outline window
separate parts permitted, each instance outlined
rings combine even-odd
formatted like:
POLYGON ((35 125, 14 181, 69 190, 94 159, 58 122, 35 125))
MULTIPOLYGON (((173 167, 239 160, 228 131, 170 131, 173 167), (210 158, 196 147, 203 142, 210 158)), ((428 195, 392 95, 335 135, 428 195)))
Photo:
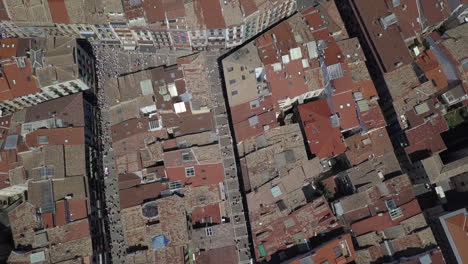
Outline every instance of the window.
POLYGON ((43 166, 45 167, 41 167, 39 173, 40 171, 40 176, 43 178, 49 178, 53 177, 54 173, 54 167, 52 166, 43 166))
POLYGON ((38 136, 38 143, 41 144, 47 144, 49 143, 48 138, 48 136, 38 136))
POLYGON ((228 67, 227 70, 227 72, 231 72, 235 69, 232 67, 228 67))
POLYGON ((229 81, 230 86, 231 85, 236 83, 236 80, 234 79, 230 80, 229 81))
POLYGON ((169 189, 172 190, 178 189, 182 188, 182 185, 180 181, 171 181, 173 182, 169 182, 169 189))
POLYGON ((195 172, 194 167, 189 167, 185 168, 185 171, 186 177, 193 177, 195 176, 195 172))
POLYGON ((150 130, 155 130, 160 128, 159 124, 159 120, 150 120, 149 122, 149 126, 150 130))
POLYGON ((205 228, 206 235, 209 236, 213 236, 213 231, 211 227, 207 227, 209 228, 205 228))
POLYGON ((342 256, 343 255, 342 252, 339 247, 334 247, 333 250, 335 254, 336 258, 338 258, 342 256))
POLYGON ((233 90, 231 93, 232 96, 234 96, 238 94, 238 91, 237 90, 233 90))
POLYGON ((190 159, 190 153, 188 152, 183 152, 182 155, 182 160, 185 161, 189 161, 190 159))

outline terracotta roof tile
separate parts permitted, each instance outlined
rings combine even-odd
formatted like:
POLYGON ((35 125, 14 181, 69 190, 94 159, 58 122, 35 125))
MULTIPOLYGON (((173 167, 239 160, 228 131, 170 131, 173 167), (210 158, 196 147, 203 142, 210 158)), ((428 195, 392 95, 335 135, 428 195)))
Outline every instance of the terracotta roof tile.
POLYGON ((238 257, 236 249, 237 248, 233 246, 229 246, 229 247, 218 248, 212 249, 198 253, 198 255, 196 255, 196 262, 194 263, 201 264, 216 264, 220 263, 227 264, 234 264, 238 263, 237 259, 238 257))
POLYGON ((61 200, 56 202, 55 220, 54 222, 56 226, 64 226, 66 223, 66 205, 65 200, 61 200))
POLYGON ((377 58, 380 66, 385 72, 389 72, 399 67, 399 63, 404 65, 410 63, 412 59, 404 41, 401 36, 399 27, 396 25, 391 25, 384 31, 381 24, 376 21, 391 14, 384 0, 375 1, 373 0, 354 0, 351 1, 357 17, 360 24, 367 33, 365 37, 373 49, 372 51, 377 58))
POLYGON ((349 91, 338 94, 335 93, 332 97, 334 108, 339 115, 340 126, 342 130, 348 130, 359 126, 359 120, 357 114, 357 107, 352 93, 353 92, 349 91))
POLYGON ((256 120, 259 122, 250 122, 249 120, 245 120, 241 122, 234 125, 234 131, 237 143, 239 143, 247 139, 254 137, 263 133, 268 129, 272 129, 279 126, 277 120, 275 111, 269 111, 256 116, 252 116, 251 118, 256 120))
POLYGON ((25 67, 20 68, 16 63, 12 62, 3 64, 3 72, 6 82, 4 81, 0 82, 4 84, 8 84, 8 88, 0 88, 0 90, 5 92, 0 93, 0 100, 6 100, 31 94, 36 93, 41 91, 38 87, 36 79, 32 74, 32 69, 31 64, 29 60, 25 60, 25 67))
POLYGON ((170 181, 181 181, 184 185, 197 186, 205 185, 222 183, 224 180, 224 168, 222 164, 207 164, 203 165, 197 165, 186 167, 181 167, 167 168, 166 170, 167 176, 170 181), (193 167, 195 174, 194 176, 186 176, 186 170, 193 167))
POLYGON ((200 1, 196 1, 197 4, 198 2, 201 6, 202 14, 203 18, 203 22, 202 24, 206 26, 207 29, 224 29, 226 26, 224 18, 222 14, 223 13, 221 9, 220 1, 218 0, 202 0, 200 1))
POLYGON ((279 100, 289 98, 293 98, 309 91, 304 79, 304 72, 302 60, 297 60, 291 61, 283 67, 282 71, 274 72, 272 65, 265 66, 266 73, 266 77, 270 85, 272 98, 275 105, 279 100))
POLYGON ((208 205, 195 207, 193 211, 192 212, 192 224, 200 223, 204 223, 221 224, 221 209, 219 203, 208 205))
POLYGON ((448 82, 447 78, 444 73, 442 67, 439 63, 434 54, 432 50, 428 50, 417 57, 416 62, 418 66, 422 69, 428 79, 433 81, 438 91, 442 90, 448 86, 448 82))
POLYGON ((314 261, 311 263, 335 263, 344 264, 352 262, 355 260, 355 254, 351 235, 348 233, 340 237, 327 242, 323 244, 318 247, 313 249, 313 255, 307 254, 307 256, 302 256, 292 261, 284 262, 290 264, 298 264, 307 263, 306 260, 311 259, 314 261), (341 253, 341 256, 337 257, 337 253, 341 253))
POLYGON ((254 242, 256 248, 255 253, 258 261, 261 257, 258 247, 262 245, 266 251, 266 255, 269 256, 279 251, 287 248, 297 243, 303 239, 307 239, 314 236, 318 233, 330 231, 340 227, 335 218, 326 201, 322 197, 303 206, 287 216, 278 213, 272 214, 266 214, 262 211, 267 211, 268 207, 272 207, 277 208, 278 205, 266 206, 260 211, 250 215, 254 242))
POLYGON ((446 231, 451 238, 453 242, 451 244, 452 247, 455 247, 460 259, 464 262, 468 261, 468 253, 465 249, 465 246, 468 242, 468 236, 466 235, 468 232, 468 215, 465 208, 465 211, 461 210, 452 216, 446 218, 444 217, 442 221, 445 222, 446 227, 447 227, 446 231))
POLYGON ((81 145, 85 143, 85 135, 83 127, 68 127, 66 128, 44 129, 39 129, 32 132, 26 135, 26 144, 30 147, 39 147, 45 145, 81 145), (41 137, 47 138, 47 143, 42 145, 39 141, 40 136, 41 137))
POLYGON ((332 114, 326 100, 319 100, 300 105, 298 108, 301 119, 301 123, 304 129, 310 151, 320 158, 325 158, 330 157, 344 153, 346 148, 342 138, 341 133, 338 127, 332 127, 331 118, 332 114))
POLYGON ((424 16, 427 20, 427 24, 430 26, 435 25, 437 25, 442 22, 446 19, 451 15, 451 12, 449 8, 449 1, 445 0, 428 0, 420 2, 421 8, 423 11, 424 16))
POLYGON ((48 0, 49 10, 50 8, 50 13, 52 17, 52 21, 55 23, 68 24, 70 23, 70 18, 68 15, 67 6, 66 8, 65 0, 48 0))
POLYGON ((403 216, 398 218, 394 220, 391 219, 389 212, 386 212, 381 215, 378 215, 370 217, 355 223, 351 225, 354 234, 357 236, 373 231, 382 231, 387 228, 394 226, 398 224, 402 221, 421 213, 421 208, 420 208, 417 200, 413 200, 410 202, 400 206, 401 210, 402 210, 403 216))
POLYGON ((356 165, 374 157, 379 157, 389 152, 393 152, 393 146, 385 127, 373 131, 368 134, 363 135, 359 134, 354 135, 345 139, 345 142, 347 146, 346 156, 352 165, 356 165))
POLYGON ((88 211, 87 200, 79 199, 69 199, 71 200, 67 200, 68 204, 68 209, 69 217, 70 221, 74 221, 86 218, 88 217, 88 211))
POLYGON ((125 189, 119 191, 120 203, 120 208, 123 209, 131 207, 142 204, 146 200, 156 198, 159 196, 162 191, 167 189, 166 184, 159 182, 155 182, 153 183, 138 185, 134 187, 125 189))

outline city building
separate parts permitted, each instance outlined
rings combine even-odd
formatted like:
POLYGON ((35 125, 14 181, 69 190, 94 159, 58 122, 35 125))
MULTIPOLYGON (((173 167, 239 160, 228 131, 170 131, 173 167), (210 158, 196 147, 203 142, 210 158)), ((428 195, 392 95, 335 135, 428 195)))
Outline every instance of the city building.
POLYGON ((9 263, 39 262, 43 261, 56 263, 73 259, 86 262, 95 261, 102 256, 103 245, 100 221, 95 199, 97 171, 97 141, 95 136, 94 107, 84 98, 81 92, 25 108, 21 111, 13 114, 3 121, 3 126, 8 128, 5 133, 6 139, 1 151, 2 161, 6 166, 2 166, 2 182, 0 192, 3 210, 8 216, 6 220, 13 236, 14 248, 8 259, 9 263))
POLYGON ((61 0, 59 1, 42 2, 31 5, 20 2, 7 2, 3 7, 2 30, 10 35, 21 37, 63 37, 85 38, 96 44, 118 46, 125 50, 152 50, 160 48, 198 50, 211 49, 223 49, 237 46, 282 19, 293 14, 296 7, 296 1, 292 0, 270 1, 239 0, 225 2, 216 0, 185 2, 180 0, 172 1, 161 0, 157 2, 145 1, 107 1, 102 4, 93 1, 85 3, 61 0), (30 16, 25 14, 35 14, 30 16))
POLYGON ((46 38, 22 39, 3 39, 0 49, 2 53, 1 71, 0 82, 1 80, 0 105, 0 109, 5 113, 11 113, 26 107, 34 105, 56 98, 83 91, 94 92, 96 88, 96 78, 94 60, 87 46, 82 42, 71 38, 57 37, 50 37, 46 38))

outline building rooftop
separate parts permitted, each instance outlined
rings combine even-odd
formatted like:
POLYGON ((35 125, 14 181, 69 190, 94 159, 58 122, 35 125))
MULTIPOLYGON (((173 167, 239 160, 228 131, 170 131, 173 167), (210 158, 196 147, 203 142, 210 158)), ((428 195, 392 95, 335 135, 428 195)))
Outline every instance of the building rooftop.
POLYGON ((401 172, 400 164, 395 155, 393 151, 391 151, 377 157, 369 159, 347 170, 346 172, 349 179, 356 189, 360 190, 369 188, 369 186, 375 184, 379 183, 383 181, 387 175, 394 175, 401 172))
POLYGON ((206 251, 201 252, 197 255, 196 256, 196 263, 199 264, 216 264, 222 262, 222 263, 231 264, 236 264, 237 262, 237 255, 236 248, 233 246, 229 246, 227 247, 211 249, 206 251))
MULTIPOLYGON (((386 72, 390 72, 404 65, 410 64, 412 59, 405 43, 405 37, 402 35, 398 26, 400 19, 405 19, 404 15, 399 15, 397 20, 396 10, 403 7, 388 7, 384 0, 375 1, 363 0, 353 0, 352 5, 360 25, 366 33, 367 42, 371 42, 369 46, 374 47, 372 51, 376 57, 381 68, 386 72)), ((413 14, 405 14, 409 18, 417 18, 418 14, 414 9, 408 9, 413 14)), ((414 25, 417 26, 416 22, 414 25)))
POLYGON ((415 61, 418 66, 424 73, 427 79, 431 80, 438 91, 444 90, 448 85, 448 81, 446 77, 442 67, 436 57, 433 51, 429 49, 425 51, 418 56, 415 61))
POLYGON ((375 216, 382 212, 386 212, 388 210, 385 201, 389 200, 393 200, 396 205, 396 207, 414 200, 414 195, 411 183, 407 175, 405 174, 400 176, 394 177, 387 180, 382 183, 378 183, 372 186, 369 186, 367 189, 346 197, 335 203, 335 207, 338 216, 342 216, 349 224, 371 216, 375 216))
POLYGON ((121 209, 129 208, 135 206, 140 205, 147 200, 155 199, 159 197, 162 191, 168 189, 167 185, 163 183, 157 182, 152 183, 143 184, 132 187, 119 190, 120 201, 120 205, 121 209))
POLYGON ((22 58, 16 58, 15 60, 11 60, 2 63, 0 70, 1 70, 0 81, 0 100, 7 100, 35 93, 40 92, 39 85, 37 79, 33 74, 33 70, 30 61, 22 58))
POLYGON ((284 176, 292 169, 307 159, 307 155, 303 143, 303 141, 299 127, 296 123, 292 125, 284 126, 272 131, 274 131, 270 143, 266 140, 259 139, 267 142, 258 142, 261 144, 265 143, 265 147, 249 153, 240 160, 244 160, 248 171, 248 177, 252 188, 257 188, 274 178, 284 176))
POLYGON ((266 206, 260 211, 253 215, 250 215, 254 239, 255 249, 257 259, 270 256, 280 250, 286 248, 315 236, 319 233, 329 231, 339 227, 333 214, 324 198, 321 197, 299 208, 289 215, 284 215, 278 212, 274 214, 262 215, 262 211, 271 206, 266 206))
POLYGON ((330 263, 342 263, 344 264, 353 262, 355 259, 355 255, 354 248, 351 235, 348 233, 337 238, 327 242, 314 249, 312 254, 308 253, 306 256, 302 256, 290 261, 284 263, 293 264, 316 263, 322 263, 327 261, 330 263))
POLYGON ((326 158, 335 156, 344 153, 346 148, 343 142, 339 126, 339 119, 333 117, 329 107, 327 101, 322 99, 301 105, 298 108, 301 119, 301 123, 311 152, 320 158, 326 158))
POLYGON ((356 134, 345 139, 345 142, 347 146, 346 156, 352 165, 357 165, 369 159, 372 159, 393 151, 393 146, 385 127, 373 130, 366 134, 356 134))
POLYGON ((450 246, 458 262, 463 263, 468 261, 468 254, 463 250, 464 246, 468 241, 466 234, 468 233, 468 227, 467 222, 468 214, 466 209, 462 209, 446 214, 438 218, 442 222, 442 226, 450 244, 450 246))
POLYGON ((416 199, 409 202, 400 206, 401 212, 401 217, 399 214, 398 218, 394 218, 392 211, 385 212, 380 215, 373 216, 359 221, 351 225, 354 234, 357 236, 373 231, 382 231, 398 224, 402 221, 421 213, 421 210, 416 199))

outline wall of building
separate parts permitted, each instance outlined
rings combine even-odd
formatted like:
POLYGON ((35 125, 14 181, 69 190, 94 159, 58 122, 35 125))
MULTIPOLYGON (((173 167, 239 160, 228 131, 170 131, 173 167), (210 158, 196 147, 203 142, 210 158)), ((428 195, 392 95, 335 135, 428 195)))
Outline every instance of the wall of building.
POLYGON ((88 24, 69 24, 47 23, 47 25, 31 25, 23 26, 12 21, 1 21, 0 28, 3 32, 7 32, 13 36, 24 37, 34 37, 57 36, 79 37, 88 39, 90 42, 107 45, 118 45, 125 50, 135 50, 141 45, 152 45, 159 48, 184 49, 200 50, 207 49, 218 49, 234 47, 241 44, 245 40, 254 36, 271 25, 288 16, 295 12, 296 0, 288 0, 274 6, 269 9, 258 11, 245 18, 241 24, 218 29, 184 29, 167 25, 167 29, 160 29, 152 28, 140 25, 134 28, 134 22, 129 23, 125 21, 123 14, 110 14, 110 19, 118 21, 100 25, 88 24))

